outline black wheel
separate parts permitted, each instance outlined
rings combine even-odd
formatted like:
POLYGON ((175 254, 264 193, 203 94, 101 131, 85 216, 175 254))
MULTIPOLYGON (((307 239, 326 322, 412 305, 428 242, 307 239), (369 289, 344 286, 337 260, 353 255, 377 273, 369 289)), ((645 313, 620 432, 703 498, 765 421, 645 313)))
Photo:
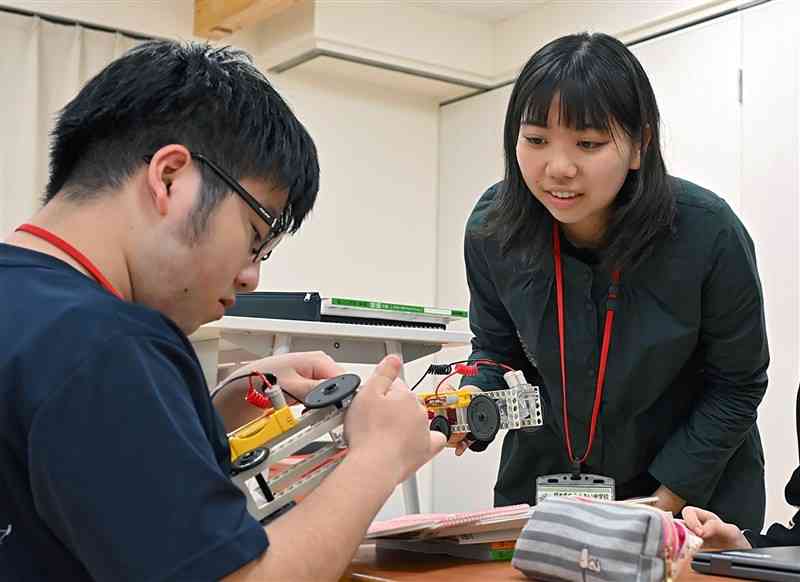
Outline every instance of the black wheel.
POLYGON ((355 374, 344 374, 327 380, 321 383, 308 394, 303 404, 309 409, 314 409, 323 408, 327 406, 341 403, 344 399, 355 393, 359 386, 361 380, 359 376, 355 374))
POLYGON ((500 414, 499 409, 495 401, 491 398, 485 395, 477 395, 472 397, 471 401, 467 409, 467 420, 470 431, 477 440, 484 441, 491 441, 497 433, 500 427, 500 414))
POLYGON ((268 454, 268 449, 261 447, 259 447, 245 453, 237 458, 232 465, 232 474, 235 475, 254 467, 264 461, 268 454))
POLYGON ((446 438, 449 442, 452 432, 451 425, 445 417, 441 415, 436 415, 432 420, 430 424, 430 430, 433 431, 439 432, 445 435, 446 438))

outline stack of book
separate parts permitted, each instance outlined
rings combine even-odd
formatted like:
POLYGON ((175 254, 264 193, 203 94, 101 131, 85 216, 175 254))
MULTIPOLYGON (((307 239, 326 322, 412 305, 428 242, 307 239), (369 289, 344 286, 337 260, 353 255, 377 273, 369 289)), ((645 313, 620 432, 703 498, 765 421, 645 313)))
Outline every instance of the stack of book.
POLYGON ((377 548, 402 550, 446 555, 477 560, 511 560, 518 536, 532 514, 532 509, 527 503, 473 512, 446 514, 415 514, 373 523, 366 536, 367 540, 374 540, 377 548))
POLYGON ((450 322, 465 320, 468 316, 467 310, 442 308, 338 297, 323 298, 316 291, 302 291, 300 292, 258 292, 238 293, 236 303, 225 311, 227 316, 235 316, 346 323, 368 325, 381 325, 445 329, 450 322))

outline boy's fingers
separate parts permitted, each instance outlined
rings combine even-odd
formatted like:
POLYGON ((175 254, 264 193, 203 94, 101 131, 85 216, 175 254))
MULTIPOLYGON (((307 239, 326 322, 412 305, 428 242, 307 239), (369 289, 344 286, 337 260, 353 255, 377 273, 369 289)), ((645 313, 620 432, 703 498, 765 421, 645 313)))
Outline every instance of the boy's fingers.
POLYGON ((399 376, 401 368, 401 362, 397 356, 390 355, 385 357, 376 367, 370 379, 370 385, 374 386, 377 391, 382 394, 387 394, 395 381, 399 376))

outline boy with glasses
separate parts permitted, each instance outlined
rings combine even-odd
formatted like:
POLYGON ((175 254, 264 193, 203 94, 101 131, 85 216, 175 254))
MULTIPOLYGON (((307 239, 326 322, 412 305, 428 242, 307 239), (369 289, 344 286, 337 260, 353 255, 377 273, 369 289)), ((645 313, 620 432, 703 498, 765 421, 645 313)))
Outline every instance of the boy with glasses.
MULTIPOLYGON (((326 480, 299 505, 264 528, 247 513, 245 499, 230 479, 230 455, 224 426, 232 421, 214 410, 197 358, 186 336, 205 323, 222 317, 238 292, 255 290, 262 264, 286 234, 296 232, 316 201, 319 172, 316 149, 309 134, 245 54, 231 49, 156 40, 139 46, 105 68, 61 111, 52 136, 50 175, 42 209, 0 245, 0 472, 0 577, 4 580, 332 580, 348 565, 370 522, 396 486, 444 446, 443 436, 429 431, 424 409, 398 378, 400 361, 389 356, 362 386, 344 423, 350 453, 326 480)), ((289 393, 301 399, 320 381, 343 372, 322 352, 268 357, 247 368, 273 373, 289 393)))

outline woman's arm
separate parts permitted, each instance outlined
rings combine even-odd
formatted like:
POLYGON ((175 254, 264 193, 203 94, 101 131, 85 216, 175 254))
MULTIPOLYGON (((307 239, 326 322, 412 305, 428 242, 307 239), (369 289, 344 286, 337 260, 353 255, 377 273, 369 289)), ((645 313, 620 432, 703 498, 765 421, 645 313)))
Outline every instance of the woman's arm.
MULTIPOLYGON (((486 249, 487 240, 468 225, 465 236, 464 253, 467 281, 470 293, 469 317, 471 330, 473 334, 471 359, 486 359, 506 364, 516 369, 522 369, 533 367, 525 355, 520 342, 515 324, 500 298, 490 267, 486 249)), ((500 369, 482 365, 477 376, 462 378, 462 385, 473 385, 485 390, 501 389, 506 386, 500 369)), ((533 376, 529 375, 530 371, 526 373, 528 380, 534 380, 533 376)))
POLYGON ((758 407, 767 387, 766 371, 769 361, 762 291, 757 269, 753 244, 744 227, 727 205, 723 204, 711 222, 723 225, 718 232, 702 290, 702 315, 699 344, 704 356, 703 370, 704 386, 687 420, 670 438, 651 464, 649 472, 670 491, 694 505, 707 505, 729 460, 755 425, 758 407))

